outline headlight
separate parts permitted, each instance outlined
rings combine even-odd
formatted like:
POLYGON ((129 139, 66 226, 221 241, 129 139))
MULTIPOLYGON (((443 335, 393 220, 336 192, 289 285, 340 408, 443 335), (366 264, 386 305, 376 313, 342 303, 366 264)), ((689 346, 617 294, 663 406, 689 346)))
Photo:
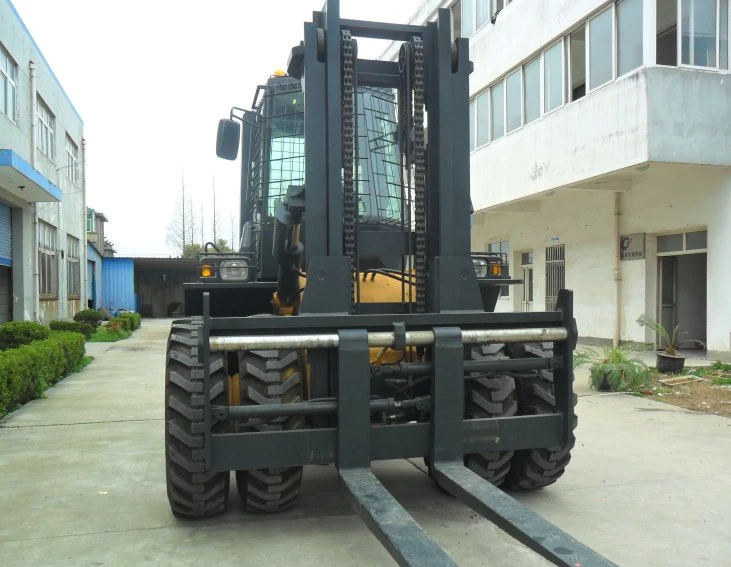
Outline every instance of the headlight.
POLYGON ((219 267, 220 278, 223 280, 240 281, 245 281, 249 279, 249 266, 247 260, 227 260, 220 262, 219 267))
POLYGON ((482 258, 473 258, 472 260, 475 272, 477 278, 486 278, 488 271, 488 264, 486 259, 482 258))

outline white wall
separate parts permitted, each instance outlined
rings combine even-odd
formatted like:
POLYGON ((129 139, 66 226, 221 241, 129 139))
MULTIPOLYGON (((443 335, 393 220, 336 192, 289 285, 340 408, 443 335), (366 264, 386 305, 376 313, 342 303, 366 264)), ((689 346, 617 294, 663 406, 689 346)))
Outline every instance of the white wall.
MULTIPOLYGON (((648 232, 647 259, 622 261, 622 311, 621 340, 649 342, 651 336, 634 321, 641 313, 655 314, 656 298, 656 279, 655 234, 708 228, 707 279, 707 344, 709 351, 730 353, 729 338, 731 334, 731 304, 728 300, 728 291, 731 287, 731 271, 728 251, 731 237, 731 168, 679 165, 651 164, 649 169, 631 179, 629 191, 622 193, 621 234, 648 232)), ((534 309, 545 309, 545 248, 554 236, 566 245, 566 286, 574 290, 575 310, 581 337, 612 338, 615 305, 613 215, 614 195, 612 191, 562 190, 537 202, 539 212, 510 213, 487 212, 477 213, 472 231, 473 249, 482 250, 489 241, 510 239, 511 252, 534 250, 534 309)), ((520 310, 519 295, 514 289, 509 300, 499 300, 498 310, 520 310)), ((520 278, 514 263, 510 273, 520 278)))

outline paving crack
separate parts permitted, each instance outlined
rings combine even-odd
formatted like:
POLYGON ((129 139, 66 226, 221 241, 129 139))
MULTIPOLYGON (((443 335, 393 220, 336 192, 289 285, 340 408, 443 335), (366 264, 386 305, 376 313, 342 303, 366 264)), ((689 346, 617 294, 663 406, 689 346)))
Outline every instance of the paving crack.
POLYGON ((110 423, 128 423, 143 422, 164 421, 164 418, 147 418, 145 419, 133 419, 111 420, 90 421, 66 423, 42 424, 14 425, 0 424, 0 429, 22 429, 48 427, 61 427, 83 425, 105 424, 110 423))

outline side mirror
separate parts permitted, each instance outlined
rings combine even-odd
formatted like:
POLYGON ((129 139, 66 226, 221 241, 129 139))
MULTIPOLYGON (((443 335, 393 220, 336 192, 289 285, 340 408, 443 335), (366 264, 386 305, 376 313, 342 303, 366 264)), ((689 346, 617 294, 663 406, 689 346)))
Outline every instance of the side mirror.
POLYGON ((218 157, 229 160, 235 160, 238 153, 240 137, 240 124, 236 121, 228 119, 220 119, 218 126, 216 145, 216 153, 218 157))

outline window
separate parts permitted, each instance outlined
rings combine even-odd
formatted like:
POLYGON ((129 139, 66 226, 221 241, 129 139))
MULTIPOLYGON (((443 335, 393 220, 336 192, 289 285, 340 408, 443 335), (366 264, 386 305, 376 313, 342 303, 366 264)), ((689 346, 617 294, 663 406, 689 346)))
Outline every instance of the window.
POLYGON ((67 239, 67 290, 69 299, 78 299, 80 296, 80 240, 68 234, 67 239))
MULTIPOLYGON (((504 275, 509 275, 509 241, 497 241, 488 244, 487 248, 489 253, 504 254, 503 258, 505 263, 505 270, 504 275)), ((500 297, 509 297, 510 288, 509 284, 501 287, 500 297)))
POLYGON ((69 180, 78 185, 79 178, 78 161, 79 161, 78 154, 78 147, 71 138, 67 134, 66 139, 66 175, 69 180))
POLYGON ((589 21, 589 68, 590 72, 589 83, 589 88, 593 89, 613 80, 613 15, 611 7, 589 21))
POLYGON ((568 39, 570 58, 569 76, 570 80, 569 85, 569 101, 574 101, 583 97, 586 93, 586 31, 584 26, 571 34, 568 39))
POLYGON ((57 231, 55 227, 43 221, 39 221, 39 246, 38 253, 39 275, 39 285, 40 295, 42 299, 53 299, 57 298, 58 267, 56 259, 57 241, 57 231))
POLYGON ((477 113, 476 120, 476 125, 477 147, 487 144, 489 140, 489 127, 490 123, 489 104, 489 91, 486 91, 478 96, 476 108, 477 113))
POLYGON ((704 251, 707 247, 707 230, 700 230, 684 233, 680 233, 661 235, 657 237, 657 255, 665 255, 690 251, 704 251))
POLYGON ((462 0, 461 23, 462 37, 470 38, 474 31, 473 21, 474 22, 473 14, 474 0, 462 0))
POLYGON ((518 69, 506 78, 506 104, 507 114, 506 131, 510 132, 522 126, 522 70, 518 69))
POLYGON ((91 233, 95 233, 95 227, 94 210, 90 209, 87 209, 86 218, 86 231, 91 233))
POLYGON ((0 44, 0 111, 13 121, 16 122, 16 102, 17 98, 16 91, 18 68, 15 62, 4 48, 0 44))
POLYGON ((545 100, 544 104, 545 112, 549 112, 562 105, 563 101, 563 42, 558 42, 552 47, 545 51, 543 56, 544 62, 544 96, 545 100))
POLYGON ((490 89, 491 117, 491 138, 493 141, 502 137, 505 132, 505 117, 504 94, 505 89, 503 80, 490 89))
POLYGON ((677 0, 657 0, 656 30, 657 36, 657 40, 656 47, 657 51, 656 60, 658 65, 666 65, 677 66, 678 62, 677 51, 677 0))
POLYGON ((618 75, 623 75, 641 66, 643 61, 643 5, 642 0, 623 0, 617 3, 617 37, 618 59, 618 75))
POLYGON ((492 0, 492 2, 491 17, 496 15, 499 11, 501 11, 508 2, 503 0, 492 0))
POLYGON ((526 124, 540 117, 541 110, 540 107, 540 59, 536 58, 524 66, 523 90, 524 94, 524 115, 526 124))
POLYGON ((489 19, 490 15, 490 6, 491 0, 476 0, 476 8, 475 12, 476 18, 475 17, 476 24, 475 28, 476 30, 483 26, 489 19))
POLYGON ((470 139, 469 143, 470 151, 474 151, 476 148, 476 134, 475 130, 476 112, 476 106, 477 102, 475 98, 469 102, 469 133, 470 139))
MULTIPOLYGON (((462 0, 458 0, 450 7, 452 22, 452 40, 462 37, 462 16, 463 4, 462 0)), ((466 0, 467 4, 471 0, 466 0)))
POLYGON ((717 17, 717 0, 681 0, 681 44, 682 64, 706 67, 716 67, 717 17))
POLYGON ((55 121, 55 117, 39 95, 37 98, 37 124, 38 128, 37 137, 37 146, 39 150, 51 160, 55 159, 54 135, 55 121))

